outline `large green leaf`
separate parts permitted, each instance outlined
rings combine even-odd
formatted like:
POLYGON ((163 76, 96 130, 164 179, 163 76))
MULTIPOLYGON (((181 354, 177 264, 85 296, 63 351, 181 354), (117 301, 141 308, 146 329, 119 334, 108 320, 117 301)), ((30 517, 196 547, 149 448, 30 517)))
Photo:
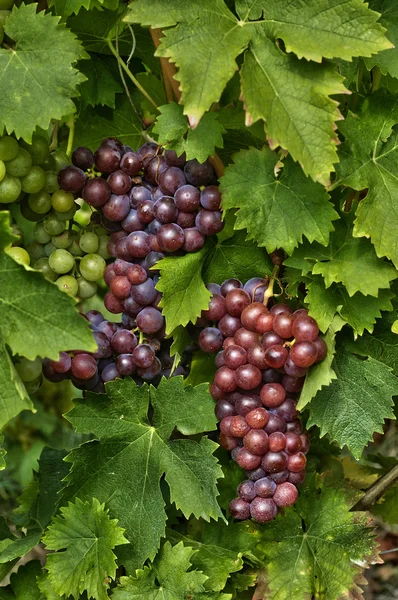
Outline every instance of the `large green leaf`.
POLYGON ((72 349, 95 351, 96 345, 87 322, 76 312, 74 299, 59 290, 57 286, 44 279, 41 273, 28 269, 17 263, 2 250, 13 240, 9 226, 9 214, 3 210, 0 214, 0 333, 5 343, 9 345, 12 351, 33 360, 37 356, 57 359, 60 351, 72 349))
POLYGON ((76 86, 85 79, 73 66, 82 54, 82 47, 75 35, 59 23, 59 17, 55 17, 43 11, 36 13, 37 4, 21 4, 19 8, 15 6, 6 21, 5 30, 7 34, 16 44, 13 50, 0 49, 0 114, 7 131, 30 142, 36 126, 47 129, 51 119, 59 119, 75 111, 71 98, 78 95, 76 86))
POLYGON ((282 171, 276 177, 275 168, 279 158, 265 146, 261 151, 254 149, 239 152, 236 156, 234 164, 229 166, 221 180, 222 202, 223 209, 238 209, 235 228, 247 230, 250 238, 255 240, 258 245, 266 247, 268 252, 283 247, 288 253, 292 252, 305 235, 311 242, 315 240, 326 245, 333 227, 332 223, 338 216, 329 200, 329 196, 322 187, 304 176, 302 169, 290 159, 286 159, 282 171))
POLYGON ((0 432, 9 421, 23 410, 33 410, 34 406, 12 362, 3 340, 0 337, 0 376, 1 382, 0 391, 0 432))
POLYGON ((185 434, 194 434, 215 426, 214 405, 205 384, 192 388, 184 387, 182 376, 168 380, 163 379, 157 388, 146 386, 139 387, 130 379, 107 384, 108 396, 89 394, 84 400, 78 401, 67 417, 80 432, 92 433, 100 440, 87 443, 71 452, 66 461, 73 463, 71 473, 67 476, 68 485, 63 493, 63 500, 78 497, 86 501, 94 496, 109 507, 111 516, 117 518, 131 544, 123 550, 128 568, 137 568, 149 557, 153 559, 165 530, 166 515, 159 481, 164 474, 170 490, 170 498, 187 518, 191 514, 205 519, 222 517, 216 499, 217 493, 216 480, 223 475, 213 454, 217 446, 205 436, 198 443, 192 440, 168 439, 175 427, 185 434), (153 409, 152 423, 148 419, 149 401, 153 409))
POLYGON ((398 395, 398 381, 387 366, 371 358, 364 361, 347 352, 343 348, 339 348, 332 366, 337 378, 326 388, 322 388, 312 400, 310 406, 310 415, 307 426, 317 425, 320 429, 321 437, 327 434, 342 447, 346 445, 358 459, 361 455, 363 449, 372 438, 374 432, 382 433, 384 420, 394 417, 392 396, 398 395))
POLYGON ((101 105, 105 105, 115 109, 115 95, 122 92, 123 88, 119 79, 115 59, 107 60, 107 57, 91 54, 89 60, 84 60, 79 63, 80 71, 86 76, 87 80, 82 83, 79 88, 82 99, 83 107, 101 105))
POLYGON ((398 77, 398 51, 397 47, 398 43, 398 8, 397 3, 393 0, 370 0, 369 4, 370 8, 381 13, 380 22, 387 30, 386 34, 388 38, 394 45, 392 48, 379 52, 374 56, 365 60, 366 66, 370 69, 376 64, 384 74, 387 73, 394 77, 398 77))

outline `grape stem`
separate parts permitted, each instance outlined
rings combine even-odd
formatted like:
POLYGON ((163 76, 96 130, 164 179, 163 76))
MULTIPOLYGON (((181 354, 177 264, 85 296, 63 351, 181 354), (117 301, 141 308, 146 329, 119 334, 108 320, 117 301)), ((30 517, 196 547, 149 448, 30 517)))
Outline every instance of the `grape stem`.
POLYGON ((68 120, 67 125, 69 129, 68 139, 66 151, 66 154, 69 158, 71 155, 73 150, 74 138, 75 125, 73 116, 71 115, 68 120))
POLYGON ((279 265, 275 265, 272 272, 271 276, 269 280, 268 287, 264 294, 264 298, 263 302, 266 306, 267 304, 269 299, 274 296, 274 287, 275 281, 278 281, 277 277, 279 270, 279 265))
POLYGON ((371 486, 366 491, 363 496, 350 510, 353 511, 365 511, 375 504, 375 503, 386 491, 386 490, 398 480, 398 465, 395 465, 390 471, 381 477, 371 486))

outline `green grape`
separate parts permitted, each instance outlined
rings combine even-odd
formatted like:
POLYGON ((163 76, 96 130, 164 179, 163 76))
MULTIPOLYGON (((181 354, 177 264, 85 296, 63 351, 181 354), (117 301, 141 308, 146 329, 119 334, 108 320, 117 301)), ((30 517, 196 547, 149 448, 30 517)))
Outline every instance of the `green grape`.
POLYGON ((99 244, 97 252, 102 258, 106 260, 110 258, 110 254, 108 252, 107 247, 109 240, 109 235, 101 235, 99 238, 99 244))
POLYGON ((7 10, 11 9, 14 4, 14 0, 0 0, 0 10, 7 10))
POLYGON ((49 256, 49 262, 50 268, 54 271, 59 274, 64 274, 69 272, 73 268, 75 264, 75 260, 71 253, 64 249, 57 249, 49 256))
POLYGON ((20 149, 18 143, 15 139, 10 136, 5 136, 0 139, 0 159, 4 161, 10 161, 16 158, 18 154, 20 149))
POLYGON ((51 241, 45 245, 45 254, 48 258, 56 249, 57 248, 53 245, 51 241))
POLYGON ((56 163, 52 155, 50 154, 46 160, 40 165, 46 172, 50 171, 55 172, 57 168, 56 163))
POLYGON ((106 264, 104 259, 100 255, 91 253, 86 255, 81 259, 80 264, 80 272, 83 277, 89 281, 98 281, 103 275, 106 264))
POLYGON ((41 244, 46 244, 51 240, 51 236, 46 232, 44 228, 44 224, 40 222, 41 223, 37 223, 33 232, 33 239, 41 244))
POLYGON ((56 172, 52 171, 45 171, 45 179, 44 190, 51 194, 52 194, 58 190, 59 190, 58 180, 58 176, 56 172))
POLYGON ((65 222, 59 221, 52 212, 45 217, 43 221, 45 230, 52 236, 58 235, 65 230, 65 222))
POLYGON ((75 202, 74 204, 70 210, 66 212, 60 212, 55 210, 54 212, 58 219, 58 220, 63 221, 68 221, 73 218, 75 214, 78 209, 78 206, 75 202))
POLYGON ((54 170, 58 172, 63 168, 70 165, 71 164, 70 160, 64 151, 56 150, 51 155, 53 158, 55 162, 55 168, 54 170))
POLYGON ((22 190, 27 193, 32 194, 38 193, 44 186, 45 182, 45 174, 42 168, 38 166, 33 166, 30 172, 26 176, 21 179, 22 190))
POLYGON ((0 25, 4 28, 7 18, 11 13, 11 11, 9 10, 0 10, 0 25))
POLYGON ((97 290, 97 283, 88 281, 82 277, 77 278, 78 286, 78 296, 82 299, 88 299, 92 297, 96 294, 97 290))
POLYGON ((32 381, 30 382, 25 382, 24 384, 27 391, 29 395, 31 395, 37 392, 40 388, 42 384, 43 380, 43 376, 41 373, 41 375, 32 381))
POLYGON ((18 178, 8 174, 6 174, 0 183, 0 204, 6 203, 10 203, 14 202, 18 199, 21 192, 21 183, 18 178))
POLYGON ((105 230, 105 228, 100 225, 95 225, 93 229, 90 229, 99 237, 104 235, 108 235, 109 237, 109 233, 105 230))
POLYGON ((70 247, 69 245, 68 251, 74 256, 83 256, 84 254, 80 246, 80 234, 76 231, 71 230, 71 237, 72 241, 70 247))
POLYGON ((39 377, 42 373, 42 362, 38 357, 33 360, 29 360, 25 357, 21 357, 18 363, 15 364, 15 367, 20 377, 23 382, 30 382, 34 380, 39 377))
POLYGON ((16 157, 11 160, 7 161, 6 167, 7 173, 16 177, 23 177, 29 173, 31 169, 32 165, 32 159, 28 151, 23 148, 19 148, 19 151, 16 157))
POLYGON ((99 244, 99 240, 98 236, 94 233, 90 232, 85 232, 80 239, 80 246, 84 253, 93 253, 97 252, 99 244))
POLYGON ((52 198, 52 205, 55 210, 59 212, 67 212, 74 206, 75 202, 74 197, 72 193, 65 192, 64 190, 58 190, 53 193, 52 198))
POLYGON ((13 242, 14 247, 15 246, 21 246, 23 245, 24 237, 23 231, 21 227, 14 223, 14 224, 11 225, 11 228, 13 235, 17 236, 18 239, 13 242))
POLYGON ((32 241, 26 248, 27 251, 32 260, 37 260, 45 256, 45 246, 36 241, 32 241))
POLYGON ((72 240, 69 231, 66 230, 60 234, 56 236, 52 236, 52 242, 55 247, 59 249, 67 249, 71 244, 72 240))
POLYGON ((50 154, 49 148, 47 140, 43 137, 39 135, 34 135, 32 139, 32 144, 30 145, 25 142, 20 142, 20 145, 28 151, 32 158, 33 165, 42 165, 46 161, 50 154))
POLYGON ((34 194, 31 194, 28 199, 28 203, 31 210, 38 214, 45 215, 51 208, 51 197, 48 193, 42 190, 34 194))
POLYGON ((19 264, 26 265, 24 266, 29 266, 30 262, 30 257, 28 253, 24 248, 12 246, 14 247, 7 248, 6 253, 10 256, 19 264))
POLYGON ((42 220, 43 218, 43 214, 40 214, 32 210, 29 204, 29 202, 25 201, 20 202, 20 207, 21 213, 26 220, 33 222, 37 222, 42 220))
POLYGON ((57 278, 56 284, 60 290, 72 296, 76 296, 78 292, 78 284, 77 280, 73 277, 69 275, 65 275, 57 278))
POLYGON ((0 183, 3 180, 6 173, 6 168, 5 164, 1 159, 0 162, 0 183))
POLYGON ((53 282, 55 282, 58 278, 58 274, 53 271, 50 266, 48 257, 45 256, 35 261, 35 262, 32 267, 38 271, 42 272, 45 278, 53 282))
POLYGON ((1 45, 4 39, 4 29, 2 24, 0 22, 0 43, 1 45))

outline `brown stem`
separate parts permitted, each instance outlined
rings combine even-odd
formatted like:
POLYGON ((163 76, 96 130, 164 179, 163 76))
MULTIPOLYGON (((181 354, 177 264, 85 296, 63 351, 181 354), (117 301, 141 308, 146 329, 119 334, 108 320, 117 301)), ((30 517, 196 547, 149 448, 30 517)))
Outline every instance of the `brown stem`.
POLYGON ((375 504, 376 501, 384 494, 386 490, 398 480, 398 465, 395 465, 388 473, 381 477, 371 486, 366 491, 363 496, 351 509, 351 511, 365 511, 375 504))
MULTIPOLYGON (((168 102, 175 100, 179 101, 181 96, 181 92, 179 88, 179 83, 173 78, 177 71, 175 67, 168 59, 164 58, 160 58, 161 67, 166 96, 168 102)), ((162 34, 162 29, 154 29, 150 28, 150 33, 154 44, 156 49, 159 47, 160 41, 162 34)))

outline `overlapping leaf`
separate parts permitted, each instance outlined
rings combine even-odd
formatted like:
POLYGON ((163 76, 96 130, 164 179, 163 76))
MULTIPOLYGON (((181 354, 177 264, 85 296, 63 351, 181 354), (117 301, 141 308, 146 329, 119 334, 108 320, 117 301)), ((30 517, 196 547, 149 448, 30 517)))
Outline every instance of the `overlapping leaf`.
POLYGON ((83 107, 101 105, 105 105, 115 109, 115 95, 123 91, 122 85, 115 75, 117 70, 115 61, 109 62, 106 58, 91 54, 89 60, 84 60, 79 64, 80 70, 85 76, 88 79, 80 85, 80 91, 82 98, 83 107))
POLYGON ((2 430, 9 421, 23 410, 33 410, 34 406, 12 362, 3 340, 0 337, 0 377, 1 381, 0 392, 0 430, 2 430))
POLYGON ((394 77, 398 77, 398 51, 397 47, 398 43, 398 8, 395 0, 370 0, 369 7, 376 11, 381 13, 380 24, 387 29, 386 34, 388 38, 395 46, 391 48, 380 52, 374 56, 365 60, 367 68, 370 69, 376 64, 384 74, 387 73, 394 77))
POLYGON ((216 480, 223 475, 216 460, 212 455, 217 445, 204 436, 199 443, 182 439, 168 439, 175 427, 185 434, 198 433, 215 427, 214 404, 207 390, 206 384, 193 388, 184 387, 182 377, 176 377, 170 380, 163 379, 157 388, 139 387, 131 380, 125 379, 108 385, 108 396, 89 394, 83 401, 79 401, 67 416, 80 432, 92 433, 100 440, 90 442, 72 451, 67 460, 73 464, 71 472, 67 479, 68 486, 63 493, 63 500, 78 497, 85 501, 94 496, 109 507, 111 516, 117 517, 131 544, 124 548, 124 564, 128 564, 130 568, 137 568, 149 557, 153 559, 165 530, 165 504, 159 485, 163 473, 170 490, 170 498, 187 518, 190 514, 207 519, 220 517, 221 513, 216 500, 217 493, 216 480), (153 425, 148 422, 149 401, 153 408, 153 425))

